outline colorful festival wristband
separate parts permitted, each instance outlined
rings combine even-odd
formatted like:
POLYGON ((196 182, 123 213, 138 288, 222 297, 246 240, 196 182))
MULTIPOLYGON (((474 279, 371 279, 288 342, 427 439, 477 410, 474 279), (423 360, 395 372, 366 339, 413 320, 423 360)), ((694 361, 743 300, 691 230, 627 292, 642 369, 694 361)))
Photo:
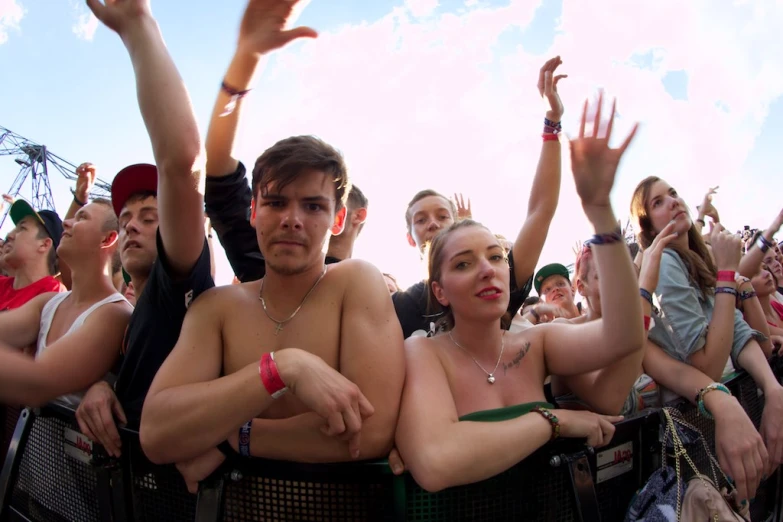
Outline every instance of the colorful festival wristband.
POLYGON ((250 457, 250 434, 252 426, 252 420, 245 423, 244 425, 240 427, 239 434, 238 443, 240 455, 244 457, 250 457))
POLYGON ((259 364, 259 373, 263 386, 271 397, 276 399, 286 393, 288 389, 279 374, 274 358, 274 352, 266 353, 261 357, 259 364))
POLYGON ((720 270, 717 274, 717 282, 725 282, 736 283, 736 272, 731 270, 720 270))

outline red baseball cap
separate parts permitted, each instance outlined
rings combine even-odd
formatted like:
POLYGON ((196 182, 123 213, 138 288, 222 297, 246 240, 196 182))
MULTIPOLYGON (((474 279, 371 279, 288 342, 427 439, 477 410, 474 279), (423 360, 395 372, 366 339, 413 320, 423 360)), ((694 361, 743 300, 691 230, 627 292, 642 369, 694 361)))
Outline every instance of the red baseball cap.
POLYGON ((134 194, 142 192, 150 192, 157 193, 158 177, 156 166, 142 163, 128 166, 122 169, 115 177, 112 183, 111 190, 112 205, 117 216, 119 216, 128 199, 134 194))

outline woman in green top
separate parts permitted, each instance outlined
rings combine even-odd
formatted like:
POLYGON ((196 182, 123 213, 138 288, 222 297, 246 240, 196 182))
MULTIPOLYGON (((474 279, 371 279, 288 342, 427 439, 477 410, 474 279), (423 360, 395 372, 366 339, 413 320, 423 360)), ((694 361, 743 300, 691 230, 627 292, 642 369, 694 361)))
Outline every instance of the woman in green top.
POLYGON ((442 333, 431 338, 413 337, 406 340, 406 381, 396 437, 397 450, 416 481, 428 491, 479 481, 505 471, 557 436, 584 438, 594 447, 606 445, 615 433, 612 425, 622 418, 581 411, 551 410, 544 408, 544 379, 548 374, 571 375, 598 369, 643 348, 643 319, 633 263, 619 232, 609 197, 620 158, 634 135, 635 128, 618 150, 609 148, 614 107, 604 136, 598 136, 601 125, 601 101, 600 97, 592 133, 585 135, 587 108, 585 104, 579 137, 571 142, 571 161, 575 183, 584 211, 596 230, 594 254, 599 262, 601 292, 604 297, 604 319, 580 325, 547 324, 513 333, 502 328, 509 297, 509 274, 504 250, 490 230, 468 219, 457 223, 440 233, 432 242, 429 253, 429 299, 443 310, 442 333))

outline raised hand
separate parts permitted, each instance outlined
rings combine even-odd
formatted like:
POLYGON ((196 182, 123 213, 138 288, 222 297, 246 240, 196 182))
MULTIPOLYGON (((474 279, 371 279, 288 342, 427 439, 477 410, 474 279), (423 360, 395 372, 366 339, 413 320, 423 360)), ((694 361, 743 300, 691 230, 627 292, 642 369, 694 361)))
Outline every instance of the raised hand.
POLYGON ((92 189, 94 185, 97 171, 95 166, 88 162, 84 162, 76 169, 77 179, 74 195, 81 203, 86 203, 88 199, 89 193, 92 189))
POLYGON ((122 36, 129 27, 138 20, 146 18, 151 18, 151 12, 149 0, 86 0, 87 5, 99 21, 122 36))
POLYGON ((712 198, 717 192, 718 186, 714 186, 716 187, 711 187, 705 195, 702 203, 697 209, 705 216, 709 216, 715 223, 719 222, 719 217, 717 211, 712 202, 712 198))
POLYGON ((279 48, 298 38, 317 38, 317 33, 314 29, 307 27, 289 28, 310 0, 250 0, 247 6, 240 25, 238 45, 238 50, 253 55, 260 55, 279 48))
POLYGON ((620 147, 615 150, 609 147, 617 101, 613 102, 605 136, 600 136, 601 111, 603 100, 603 92, 599 97, 592 130, 590 135, 584 134, 588 116, 588 102, 585 101, 579 134, 577 138, 570 141, 572 169, 577 192, 581 199, 583 207, 610 207, 610 194, 621 157, 631 142, 638 128, 637 123, 620 147))
POLYGON ((673 231, 676 222, 670 221, 655 238, 650 246, 644 252, 642 259, 639 280, 639 287, 652 292, 657 288, 661 258, 664 248, 679 235, 673 231))
POLYGON ((562 103, 557 90, 557 85, 560 80, 567 77, 567 75, 554 75, 554 73, 562 61, 560 57, 556 56, 545 63, 540 70, 537 87, 540 95, 546 106, 547 111, 546 118, 555 122, 560 122, 564 111, 562 103))
POLYGON ((467 219, 472 219, 471 203, 469 197, 467 201, 467 205, 465 205, 465 201, 463 196, 460 192, 459 194, 455 193, 454 196, 454 201, 456 205, 457 209, 457 214, 458 220, 467 219))
POLYGON ((714 257, 718 270, 737 270, 742 254, 742 239, 726 230, 718 223, 713 230, 710 237, 710 243, 714 257))

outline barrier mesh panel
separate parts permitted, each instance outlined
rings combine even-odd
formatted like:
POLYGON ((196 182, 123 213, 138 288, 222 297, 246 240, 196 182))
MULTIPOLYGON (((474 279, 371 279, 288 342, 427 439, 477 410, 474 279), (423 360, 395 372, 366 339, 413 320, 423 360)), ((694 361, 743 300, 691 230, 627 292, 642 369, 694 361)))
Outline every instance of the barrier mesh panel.
POLYGON ((63 449, 64 429, 70 426, 57 417, 37 417, 34 421, 24 449, 17 479, 12 495, 11 506, 32 520, 50 522, 90 522, 100 520, 97 497, 95 493, 97 486, 96 468, 68 456, 63 449))
POLYGON ((454 487, 435 493, 429 493, 422 489, 408 475, 406 483, 407 520, 438 522, 515 520, 553 522, 577 520, 567 466, 563 464, 557 468, 549 467, 549 453, 540 451, 516 466, 499 475, 475 484, 454 487))
POLYGON ((196 495, 189 493, 182 477, 174 465, 157 466, 151 463, 143 453, 137 439, 123 445, 128 447, 130 466, 130 479, 132 494, 134 520, 142 522, 152 522, 156 521, 167 522, 191 522, 195 519, 196 495))
MULTIPOLYGON (((265 468, 263 462, 254 459, 251 466, 242 469, 242 479, 237 481, 226 479, 222 520, 229 522, 246 522, 264 520, 290 520, 320 522, 376 521, 393 520, 394 506, 394 492, 392 475, 368 464, 364 471, 358 468, 356 473, 347 473, 333 466, 334 473, 300 471, 292 473, 276 473, 265 468), (292 479, 291 475, 296 475, 296 480, 292 479)), ((322 470, 329 469, 323 465, 322 470)))

